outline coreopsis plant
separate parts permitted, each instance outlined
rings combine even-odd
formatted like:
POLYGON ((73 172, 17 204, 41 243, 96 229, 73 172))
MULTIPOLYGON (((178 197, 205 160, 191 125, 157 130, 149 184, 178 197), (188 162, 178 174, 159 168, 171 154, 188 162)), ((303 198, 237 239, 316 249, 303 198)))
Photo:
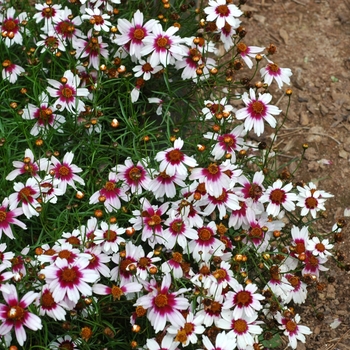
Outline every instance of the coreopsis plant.
POLYGON ((331 195, 310 182, 306 184, 280 164, 272 144, 284 122, 281 109, 275 105, 274 89, 285 89, 287 115, 292 90, 287 88, 292 71, 274 64, 275 45, 260 47, 248 45, 249 33, 243 26, 245 19, 244 0, 199 2, 189 1, 64 1, 17 2, 11 0, 2 4, 0 50, 2 66, 0 139, 1 185, 0 230, 0 343, 3 348, 12 346, 27 349, 254 349, 279 347, 284 342, 294 349, 312 332, 304 323, 297 306, 307 300, 309 290, 317 286, 329 259, 334 257, 334 246, 341 238, 342 220, 334 225, 327 234, 319 233, 314 221, 319 220, 331 195), (274 128, 274 136, 270 145, 254 141, 274 128))

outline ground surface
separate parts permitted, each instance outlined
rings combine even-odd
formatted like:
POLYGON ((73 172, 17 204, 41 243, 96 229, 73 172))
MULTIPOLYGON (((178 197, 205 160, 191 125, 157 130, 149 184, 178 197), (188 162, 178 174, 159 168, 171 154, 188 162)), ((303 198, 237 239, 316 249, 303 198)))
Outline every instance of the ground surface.
MULTIPOLYGON (((304 160, 295 180, 314 181, 322 189, 332 193, 336 196, 327 202, 328 215, 319 226, 320 231, 327 232, 342 215, 346 207, 350 208, 350 19, 350 0, 248 0, 245 9, 252 11, 253 17, 245 22, 248 33, 244 41, 249 45, 266 46, 273 42, 279 50, 271 59, 280 66, 291 68, 293 72, 291 87, 293 90, 291 111, 277 141, 278 148, 282 153, 281 161, 289 161, 291 156, 300 154, 303 142, 310 144, 304 160), (332 164, 324 165, 322 160, 330 160, 332 164)), ((332 349, 337 350, 350 349, 350 273, 332 266, 328 274, 321 280, 324 284, 319 286, 320 291, 312 287, 306 304, 298 310, 302 316, 302 322, 310 327, 314 333, 309 336, 305 345, 301 344, 297 349, 320 350, 332 349), (342 322, 339 327, 333 329, 329 326, 336 318, 340 318, 342 322), (335 277, 334 283, 328 283, 327 276, 335 277)), ((345 254, 345 262, 350 263, 350 217, 348 226, 344 228, 344 242, 337 244, 337 249, 345 254)), ((285 110, 287 99, 282 99, 279 104, 280 109, 285 110)), ((275 91, 277 99, 283 93, 275 91)))

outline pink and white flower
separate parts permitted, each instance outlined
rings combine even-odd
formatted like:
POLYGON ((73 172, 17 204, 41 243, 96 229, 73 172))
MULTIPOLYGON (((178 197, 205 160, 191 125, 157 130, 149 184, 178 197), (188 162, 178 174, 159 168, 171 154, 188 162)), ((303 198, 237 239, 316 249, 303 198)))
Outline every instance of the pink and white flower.
POLYGON ((125 228, 118 227, 118 224, 109 224, 105 222, 101 222, 100 226, 101 228, 94 231, 95 237, 94 242, 97 244, 102 246, 103 250, 106 254, 116 253, 119 251, 119 247, 122 242, 125 242, 125 239, 120 236, 125 233, 125 228))
POLYGON ((120 300, 121 296, 126 295, 124 296, 128 296, 128 294, 135 293, 141 291, 143 287, 142 284, 135 282, 130 282, 119 286, 114 284, 111 287, 103 285, 104 284, 96 283, 93 287, 93 291, 95 294, 102 295, 111 295, 113 298, 113 300, 120 300))
POLYGON ((35 22, 38 23, 44 20, 44 25, 42 29, 43 30, 47 33, 49 30, 53 30, 53 26, 56 21, 56 23, 60 20, 62 12, 62 6, 59 4, 51 4, 51 5, 36 3, 35 8, 38 12, 34 14, 33 18, 37 21, 35 22))
POLYGON ((248 46, 244 43, 243 42, 239 42, 236 47, 240 55, 243 60, 247 65, 250 70, 253 66, 253 63, 251 59, 252 57, 253 59, 256 55, 256 54, 260 53, 265 50, 264 49, 263 47, 252 46, 248 46))
MULTIPOLYGON (((133 67, 134 75, 136 77, 141 77, 146 81, 151 79, 152 75, 157 73, 164 68, 160 65, 152 66, 150 63, 150 57, 147 57, 147 61, 140 59, 138 61, 140 64, 133 67)), ((149 100, 150 103, 155 103, 150 101, 150 97, 149 100)), ((159 115, 161 114, 156 113, 159 115)))
POLYGON ((227 132, 222 134, 208 132, 202 136, 208 139, 215 140, 216 142, 214 146, 211 151, 211 153, 214 157, 215 160, 219 160, 223 158, 223 157, 228 154, 232 157, 230 159, 232 163, 236 163, 236 156, 235 152, 239 152, 242 148, 244 141, 243 137, 246 135, 246 131, 244 129, 243 125, 237 125, 231 132, 227 132))
POLYGON ((3 297, 7 304, 0 304, 0 319, 2 323, 0 327, 0 335, 4 336, 10 332, 14 328, 17 340, 20 346, 23 346, 27 338, 24 326, 34 331, 42 329, 42 323, 40 318, 27 310, 27 309, 33 302, 36 298, 38 294, 31 291, 27 293, 19 300, 17 291, 15 286, 11 285, 7 285, 9 292, 2 291, 3 297))
POLYGON ((271 85, 271 84, 273 80, 274 79, 278 85, 279 88, 281 89, 284 83, 288 85, 290 84, 290 77, 292 74, 291 70, 288 68, 281 68, 276 64, 269 60, 267 60, 268 64, 264 67, 260 69, 260 73, 266 84, 271 85))
POLYGON ((63 132, 62 127, 66 120, 63 116, 55 113, 56 109, 55 107, 49 107, 49 98, 47 94, 43 92, 40 97, 40 106, 38 107, 34 105, 29 103, 25 109, 23 114, 22 118, 26 120, 36 120, 36 122, 32 128, 30 132, 31 135, 36 136, 40 133, 46 134, 50 130, 50 126, 51 127, 59 132, 63 132))
POLYGON ((89 204, 95 204, 101 202, 103 203, 105 208, 108 212, 112 212, 121 208, 121 199, 127 202, 129 198, 128 194, 126 193, 128 189, 127 185, 123 184, 119 186, 117 183, 118 181, 117 177, 115 172, 110 172, 108 176, 108 180, 105 184, 103 188, 97 191, 90 197, 89 204))
POLYGON ((89 260, 85 258, 80 258, 70 265, 66 259, 56 259, 54 264, 47 266, 39 272, 45 276, 45 280, 52 294, 53 299, 57 303, 66 299, 76 304, 80 300, 81 295, 87 297, 92 295, 92 288, 90 284, 96 282, 99 277, 99 274, 93 270, 86 267, 89 265, 89 260))
POLYGON ((244 13, 234 4, 227 4, 226 0, 209 0, 208 7, 204 8, 204 11, 207 15, 206 20, 212 22, 214 20, 218 29, 224 28, 225 22, 236 28, 237 28, 241 22, 238 18, 244 13))
POLYGON ((80 80, 81 80, 79 76, 73 74, 70 70, 66 70, 63 75, 60 82, 52 79, 47 80, 49 85, 52 85, 47 87, 47 90, 51 97, 58 97, 54 104, 57 109, 61 111, 66 109, 72 113, 77 113, 81 112, 85 110, 85 106, 84 102, 79 98, 86 97, 90 94, 87 88, 79 88, 80 80))
POLYGON ((160 172, 165 172, 167 175, 172 176, 176 173, 185 177, 187 176, 188 172, 186 166, 193 167, 197 165, 197 161, 195 159, 184 154, 181 150, 185 142, 180 138, 179 138, 174 141, 174 146, 164 151, 161 151, 156 154, 155 159, 160 163, 159 168, 160 172))
POLYGON ((328 250, 332 249, 334 245, 329 243, 329 239, 323 239, 322 241, 317 237, 315 236, 308 240, 306 248, 309 252, 310 250, 314 256, 319 256, 322 258, 326 258, 332 255, 332 253, 328 250))
POLYGON ((85 10, 86 14, 84 14, 80 17, 84 20, 89 20, 92 25, 94 30, 99 32, 99 31, 103 30, 105 32, 109 32, 109 28, 112 24, 107 20, 111 18, 110 17, 107 13, 101 13, 101 10, 96 7, 92 9, 88 8, 85 8, 85 10))
POLYGON ((134 306, 138 306, 140 305, 147 309, 147 316, 156 333, 165 329, 167 322, 177 326, 184 324, 185 320, 180 310, 186 310, 189 306, 189 301, 184 297, 178 296, 188 290, 185 288, 181 288, 176 291, 172 292, 170 290, 172 279, 170 274, 166 274, 163 278, 159 288, 152 288, 151 292, 137 299, 137 300, 134 306))
POLYGON ((243 93, 242 99, 246 106, 243 108, 236 111, 236 118, 239 120, 244 120, 244 127, 247 132, 253 129, 255 133, 259 136, 264 132, 264 120, 273 128, 276 126, 277 122, 273 115, 279 115, 281 111, 275 106, 268 104, 272 99, 272 95, 268 93, 260 94, 257 99, 255 92, 252 88, 249 91, 249 96, 247 92, 243 93))
MULTIPOLYGON (((131 56, 133 56, 138 59, 142 58, 141 57, 141 50, 145 45, 143 40, 151 33, 154 26, 159 21, 152 19, 144 24, 143 25, 144 17, 143 13, 138 10, 134 13, 133 19, 129 22, 128 20, 119 18, 118 21, 118 29, 121 35, 116 35, 112 42, 118 45, 125 45, 131 56)), ((158 64, 151 64, 152 67, 154 67, 158 64)))
POLYGON ((127 158, 124 163, 125 165, 119 163, 116 167, 112 168, 112 171, 116 171, 117 173, 116 179, 121 180, 127 185, 132 193, 138 194, 142 194, 142 189, 149 190, 149 184, 151 180, 144 166, 139 160, 135 166, 130 158, 127 158))
POLYGON ((217 120, 228 119, 233 111, 234 111, 234 107, 232 105, 228 104, 227 103, 227 99, 228 98, 224 97, 220 100, 215 100, 213 101, 209 100, 205 100, 204 102, 206 107, 202 109, 202 112, 205 120, 209 120, 213 118, 216 118, 217 120))
POLYGON ((310 329, 307 326, 299 325, 300 320, 300 316, 297 314, 292 318, 286 318, 282 316, 280 312, 278 312, 275 316, 276 320, 282 325, 278 327, 282 330, 284 330, 284 335, 288 336, 289 344, 287 344, 293 348, 291 349, 296 349, 297 347, 297 340, 299 340, 303 343, 307 342, 306 341, 305 335, 308 335, 312 333, 310 329))
POLYGON ((61 180, 57 187, 61 189, 65 194, 68 185, 75 189, 77 188, 75 182, 77 182, 83 186, 85 185, 85 181, 79 176, 76 174, 82 172, 82 169, 72 163, 74 156, 74 152, 67 152, 64 156, 62 162, 61 162, 54 156, 51 157, 52 164, 49 171, 55 178, 61 180))
POLYGON ((15 64, 9 60, 7 59, 2 62, 2 68, 3 66, 2 73, 2 79, 4 80, 8 80, 9 82, 13 84, 17 82, 18 78, 21 74, 25 72, 24 68, 20 66, 15 64))
POLYGON ((47 285, 44 285, 35 302, 35 303, 39 310, 39 314, 42 316, 47 315, 57 321, 57 320, 64 321, 65 319, 66 312, 65 308, 69 307, 62 301, 58 302, 60 303, 55 302, 54 297, 53 299, 52 293, 47 285))
POLYGON ((17 191, 9 196, 10 211, 11 211, 18 207, 20 203, 24 214, 28 219, 34 216, 39 216, 39 211, 36 210, 41 206, 37 200, 40 195, 40 189, 37 180, 33 178, 29 178, 25 183, 14 183, 14 190, 17 191))
MULTIPOLYGON (((237 343, 236 344, 236 339, 232 336, 230 336, 223 331, 223 332, 217 334, 215 341, 215 345, 213 345, 209 338, 205 335, 204 334, 202 338, 203 344, 207 350, 232 350, 236 349, 237 343)), ((203 350, 201 349, 196 349, 199 350, 203 350)))
POLYGON ((224 243, 219 240, 216 236, 217 227, 214 221, 212 221, 204 226, 197 229, 198 238, 190 241, 188 245, 188 252, 192 253, 193 257, 197 262, 202 261, 208 261, 213 255, 218 256, 223 255, 225 248, 224 243))
MULTIPOLYGON (((12 210, 8 210, 9 203, 9 199, 8 198, 4 198, 0 207, 0 240, 1 238, 3 233, 11 239, 15 239, 11 228, 11 224, 17 225, 18 226, 22 229, 27 229, 26 225, 17 219, 15 218, 23 214, 23 209, 21 208, 16 208, 12 210)), ((1 250, 0 252, 0 256, 2 256, 1 250)), ((1 264, 3 262, 1 261, 0 261, 1 264)))
POLYGON ((231 330, 228 332, 228 336, 233 336, 236 338, 238 349, 247 349, 248 346, 253 346, 254 342, 254 336, 261 334, 263 330, 257 323, 256 318, 257 320, 258 314, 256 313, 250 317, 244 314, 238 318, 231 310, 224 310, 222 313, 222 319, 218 321, 219 327, 226 330, 231 330))
POLYGON ((267 206, 266 211, 269 215, 276 216, 280 213, 282 207, 289 212, 295 210, 295 205, 294 201, 298 200, 297 194, 289 192, 293 189, 293 184, 289 183, 283 186, 282 180, 278 179, 273 183, 273 185, 268 187, 264 194, 260 197, 259 202, 264 203, 268 202, 267 206))
POLYGON ((223 309, 227 309, 234 308, 233 312, 233 316, 240 318, 243 314, 249 317, 253 317, 257 311, 261 310, 262 308, 260 301, 266 298, 257 292, 258 288, 255 284, 251 283, 246 285, 245 287, 234 280, 230 285, 234 291, 229 291, 225 296, 226 301, 223 306, 223 309))
POLYGON ((23 41, 23 37, 21 33, 24 31, 24 27, 20 27, 21 22, 27 19, 27 12, 22 12, 16 15, 16 11, 13 7, 9 7, 5 12, 0 13, 1 32, 3 33, 2 38, 4 40, 7 47, 11 47, 13 44, 17 44, 22 45, 23 41))
POLYGON ((314 220, 317 216, 317 212, 322 210, 325 211, 324 203, 328 200, 326 199, 334 196, 321 190, 317 190, 316 185, 311 182, 307 185, 302 186, 296 186, 299 192, 298 197, 298 201, 296 205, 302 208, 300 215, 306 216, 309 212, 314 220))
POLYGON ((147 55, 151 53, 150 62, 151 66, 154 67, 161 63, 165 67, 170 64, 175 64, 176 60, 183 60, 183 58, 186 54, 186 48, 183 44, 183 40, 181 37, 173 35, 180 29, 178 27, 170 26, 165 32, 159 23, 155 23, 152 27, 152 33, 144 38, 142 42, 146 45, 141 49, 141 55, 147 55))

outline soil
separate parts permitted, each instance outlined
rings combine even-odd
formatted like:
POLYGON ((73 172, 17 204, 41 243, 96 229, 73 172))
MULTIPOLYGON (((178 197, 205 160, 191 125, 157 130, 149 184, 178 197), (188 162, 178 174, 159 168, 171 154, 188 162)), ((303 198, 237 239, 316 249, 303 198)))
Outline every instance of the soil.
MULTIPOLYGON (((281 153, 280 162, 288 163, 292 157, 302 154, 302 144, 307 143, 309 147, 305 153, 304 159, 293 181, 314 182, 322 189, 335 195, 326 202, 327 216, 320 221, 318 228, 320 232, 330 232, 333 224, 343 217, 345 208, 350 208, 350 45, 350 0, 248 0, 242 9, 251 11, 253 17, 245 20, 247 35, 244 41, 249 45, 266 46, 273 42, 277 47, 277 53, 270 58, 281 67, 292 69, 293 73, 290 86, 293 90, 291 107, 285 123, 278 136, 276 146, 281 153)), ((350 349, 350 273, 337 267, 334 261, 329 263, 330 270, 321 277, 319 282, 310 286, 307 302, 297 309, 302 318, 302 323, 313 329, 313 334, 307 337, 306 344, 298 343, 298 350, 306 349, 311 350, 341 350, 350 349), (333 330, 330 325, 338 317, 342 323, 333 330)), ((347 254, 350 250, 350 218, 347 218, 349 224, 343 228, 343 242, 336 244, 339 259, 346 264, 350 264, 350 258, 347 254)), ((272 90, 280 109, 286 110, 287 98, 277 100, 283 95, 282 91, 272 90)), ((293 172, 293 163, 288 169, 293 172)))

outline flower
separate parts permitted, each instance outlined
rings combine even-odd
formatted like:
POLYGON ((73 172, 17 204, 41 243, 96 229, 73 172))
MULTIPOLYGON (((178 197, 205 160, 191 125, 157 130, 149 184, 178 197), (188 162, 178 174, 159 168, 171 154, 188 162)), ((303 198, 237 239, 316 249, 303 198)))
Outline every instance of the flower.
POLYGON ((89 62, 88 67, 92 67, 98 70, 100 65, 101 56, 106 59, 108 58, 108 49, 107 51, 108 44, 102 42, 102 36, 96 36, 92 35, 92 32, 89 32, 87 36, 87 40, 80 40, 76 45, 76 58, 80 58, 83 59, 87 57, 89 62))
MULTIPOLYGON (((23 209, 21 208, 16 208, 12 210, 8 211, 9 200, 8 198, 4 198, 0 207, 0 240, 2 236, 2 233, 5 233, 10 239, 14 239, 13 233, 10 224, 13 224, 18 226, 22 229, 27 229, 26 225, 17 219, 15 218, 18 216, 23 214, 23 209)), ((3 262, 1 261, 0 261, 1 264, 3 262)), ((2 255, 1 253, 0 251, 0 255, 2 255)))
POLYGON ((192 253, 193 257, 197 262, 202 261, 207 261, 214 255, 218 256, 222 255, 225 248, 225 244, 215 237, 217 229, 215 222, 212 221, 205 226, 197 228, 198 238, 190 241, 188 245, 188 252, 192 253))
POLYGON ((298 198, 296 194, 288 192, 293 188, 293 183, 288 183, 283 188, 283 182, 278 178, 273 184, 273 185, 268 187, 265 193, 260 197, 259 201, 263 203, 269 202, 267 207, 266 212, 270 215, 277 216, 281 210, 281 206, 288 211, 293 211, 295 208, 295 203, 292 201, 296 201, 298 198))
POLYGON ((66 46, 64 45, 64 41, 61 36, 57 34, 54 30, 49 30, 47 34, 40 34, 40 38, 41 36, 42 40, 37 41, 36 44, 39 48, 40 47, 42 46, 41 53, 48 51, 54 54, 58 52, 58 50, 63 52, 66 51, 66 46))
POLYGON ((206 21, 214 21, 218 29, 224 28, 225 22, 237 29, 241 21, 235 17, 240 17, 243 13, 236 5, 232 4, 227 4, 226 0, 209 0, 208 7, 204 8, 204 12, 207 14, 206 21))
POLYGON ((42 29, 46 32, 53 29, 53 26, 54 22, 58 22, 59 21, 61 17, 62 9, 61 5, 57 4, 50 4, 50 6, 49 6, 45 4, 36 3, 35 8, 38 12, 34 14, 33 18, 37 21, 35 22, 38 23, 44 20, 44 25, 42 29))
POLYGON ((40 195, 39 185, 36 179, 32 178, 28 178, 25 184, 21 183, 14 183, 14 190, 17 191, 9 196, 10 211, 16 208, 20 202, 21 204, 23 213, 28 219, 34 216, 39 216, 39 211, 36 210, 41 206, 37 200, 40 195))
POLYGON ((224 189, 227 189, 233 187, 233 177, 239 176, 243 172, 238 169, 236 171, 236 165, 231 164, 229 160, 221 164, 213 163, 209 164, 208 168, 196 168, 192 169, 189 179, 192 180, 198 179, 197 180, 202 183, 203 182, 208 193, 209 194, 216 197, 220 197, 222 194, 224 189))
POLYGON ((187 169, 185 165, 189 167, 193 167, 197 165, 197 163, 195 159, 184 154, 181 150, 184 144, 184 142, 180 137, 174 141, 174 146, 164 151, 161 151, 156 154, 155 159, 160 163, 159 168, 160 172, 164 172, 170 176, 174 176, 176 173, 185 177, 186 177, 188 173, 187 169))
POLYGON ((118 164, 116 167, 112 168, 112 171, 116 171, 117 173, 116 179, 121 180, 127 185, 132 193, 141 194, 142 192, 142 188, 147 190, 149 188, 149 184, 151 180, 146 171, 144 165, 139 161, 135 166, 130 158, 127 158, 124 163, 126 165, 118 164))
POLYGON ((23 32, 23 27, 21 28, 19 24, 23 21, 26 20, 27 16, 26 12, 22 12, 16 15, 16 11, 13 7, 9 7, 6 11, 0 14, 1 29, 2 35, 2 39, 4 40, 7 47, 11 47, 14 43, 22 45, 23 41, 23 37, 21 31, 23 32))
POLYGON ((0 327, 0 335, 4 336, 10 332, 14 328, 17 340, 20 346, 23 346, 27 338, 24 326, 34 331, 42 329, 42 323, 40 318, 27 310, 28 306, 31 305, 36 298, 38 294, 31 291, 27 293, 19 300, 16 287, 12 285, 7 285, 9 292, 2 291, 3 297, 7 304, 0 304, 0 319, 2 323, 0 327))
POLYGON ((55 113, 56 109, 55 107, 49 107, 49 98, 47 94, 43 92, 40 97, 40 106, 38 107, 34 105, 29 103, 22 114, 22 118, 26 120, 36 120, 36 122, 32 128, 30 132, 31 135, 36 136, 40 133, 44 133, 45 134, 49 131, 51 127, 59 132, 63 132, 62 127, 66 120, 63 116, 55 113))
MULTIPOLYGON (((150 57, 147 57, 147 61, 145 61, 141 59, 139 61, 140 64, 133 67, 134 75, 136 77, 141 77, 146 81, 150 79, 151 79, 152 75, 157 73, 163 69, 164 68, 160 65, 152 66, 150 63, 150 57)), ((157 99, 157 101, 155 101, 150 98, 148 99, 150 103, 161 103, 161 100, 157 99)), ((157 112, 157 116, 162 114, 157 112)))
POLYGON ((274 78, 275 79, 277 83, 279 88, 281 89, 284 83, 288 85, 290 84, 290 77, 292 74, 291 70, 288 68, 281 68, 276 64, 269 60, 266 61, 270 62, 264 67, 260 69, 260 73, 266 84, 271 85, 271 84, 274 78))
POLYGON ((232 105, 227 104, 227 99, 228 98, 224 97, 220 100, 215 100, 213 101, 209 100, 205 100, 204 102, 206 107, 202 109, 203 117, 204 115, 205 120, 207 120, 211 119, 215 117, 216 119, 220 121, 220 120, 229 118, 229 117, 231 113, 234 109, 232 105))
POLYGON ((7 80, 11 83, 13 84, 17 82, 18 76, 25 72, 24 68, 11 62, 9 59, 3 61, 2 66, 3 66, 2 75, 3 80, 7 80))
POLYGON ((63 336, 65 337, 61 337, 57 338, 57 341, 54 341, 49 344, 49 348, 52 350, 71 349, 71 350, 78 349, 77 343, 77 339, 76 341, 73 341, 71 337, 68 335, 63 336))
POLYGON ((260 301, 266 298, 260 294, 256 293, 258 287, 252 283, 248 284, 244 287, 235 280, 233 282, 229 285, 233 288, 234 292, 230 291, 224 296, 226 300, 223 306, 223 309, 228 309, 234 307, 233 316, 239 318, 245 315, 249 317, 253 317, 257 311, 261 310, 262 308, 260 301))
POLYGON ((211 153, 214 157, 215 160, 219 160, 228 154, 232 157, 230 159, 232 163, 236 163, 236 156, 235 152, 240 151, 242 148, 244 142, 243 138, 246 134, 243 125, 239 125, 229 132, 224 133, 220 134, 208 132, 202 136, 208 139, 215 140, 216 142, 214 146, 211 151, 211 153))
POLYGON ((245 103, 246 107, 243 108, 236 111, 236 117, 239 121, 244 119, 244 127, 247 132, 254 128, 254 132, 259 136, 264 132, 264 121, 268 122, 269 125, 274 128, 277 122, 273 115, 279 115, 281 111, 275 106, 267 104, 272 100, 272 95, 268 93, 260 94, 259 92, 259 97, 257 98, 254 90, 250 87, 249 94, 245 92, 242 97, 243 102, 245 103))
POLYGON ((244 314, 239 317, 235 316, 232 311, 228 310, 223 310, 222 315, 222 319, 218 321, 218 326, 223 329, 230 330, 228 333, 228 336, 233 336, 236 338, 238 349, 245 349, 249 346, 253 346, 254 340, 253 336, 261 334, 263 329, 255 323, 258 316, 256 312, 251 318, 244 314))
POLYGON ((286 274, 285 277, 291 285, 293 289, 289 291, 285 298, 283 298, 284 303, 287 304, 291 302, 292 299, 295 304, 301 304, 305 302, 307 295, 307 285, 303 282, 302 282, 298 276, 291 274, 286 274))
POLYGON ((167 334, 175 336, 174 341, 182 343, 183 348, 184 347, 190 344, 188 343, 195 344, 199 341, 198 340, 197 334, 202 334, 206 330, 202 324, 204 316, 202 315, 195 315, 191 312, 189 312, 186 317, 185 321, 180 327, 172 325, 167 328, 167 334))
POLYGON ((160 345, 156 340, 157 339, 147 339, 147 341, 146 345, 148 350, 175 350, 179 349, 177 347, 179 344, 179 342, 174 342, 172 338, 173 337, 165 336, 162 340, 160 345))
POLYGON ((284 318, 279 311, 275 316, 276 320, 282 325, 278 327, 282 330, 284 330, 284 335, 288 336, 289 343, 288 345, 295 349, 297 348, 297 340, 299 340, 303 343, 305 343, 306 342, 305 335, 308 335, 312 333, 310 329, 308 327, 301 325, 297 324, 300 322, 300 317, 297 313, 293 318, 284 318))
POLYGON ((109 224, 105 222, 101 222, 100 226, 101 228, 94 231, 95 237, 94 242, 99 245, 102 245, 103 250, 106 254, 115 253, 119 252, 119 245, 126 240, 120 236, 125 233, 125 229, 120 227, 116 224, 109 224))
POLYGON ((178 27, 170 26, 165 32, 159 23, 155 23, 152 27, 152 33, 144 38, 142 42, 146 45, 141 49, 141 55, 147 55, 151 53, 150 64, 153 67, 157 66, 160 62, 165 68, 169 64, 174 64, 177 59, 181 61, 186 54, 186 48, 183 44, 183 39, 179 37, 174 35, 179 29, 178 27))
POLYGON ((110 17, 107 13, 101 14, 101 10, 100 9, 95 7, 96 8, 91 9, 89 8, 85 8, 85 10, 86 14, 84 14, 80 17, 84 20, 89 20, 91 25, 93 25, 93 29, 98 32, 102 30, 106 32, 109 32, 109 27, 111 26, 111 22, 107 21, 110 17))
MULTIPOLYGON (((112 42, 118 45, 125 45, 127 48, 131 56, 140 59, 141 57, 141 50, 144 46, 143 39, 147 37, 151 33, 154 26, 159 21, 152 19, 143 24, 144 17, 143 13, 138 10, 134 14, 133 18, 131 22, 125 19, 118 18, 118 29, 121 35, 116 35, 112 42)), ((153 67, 157 66, 151 64, 152 68, 153 67)))
POLYGON ((93 291, 95 294, 104 295, 112 295, 114 301, 116 300, 120 300, 121 296, 131 293, 140 292, 143 287, 140 283, 134 282, 131 282, 118 286, 114 284, 113 283, 112 287, 107 286, 98 283, 93 286, 93 291))
POLYGON ((54 20, 54 31, 66 42, 67 38, 71 42, 73 46, 77 44, 81 39, 79 38, 84 38, 85 36, 77 27, 81 25, 83 20, 78 16, 73 18, 72 10, 66 6, 62 11, 61 9, 60 17, 54 20))
POLYGON ((248 46, 244 43, 242 41, 238 43, 236 47, 241 57, 250 69, 253 67, 253 63, 250 57, 255 57, 257 53, 259 53, 263 51, 265 49, 262 47, 252 46, 248 46))
POLYGON ((28 147, 25 151, 23 162, 19 161, 14 161, 12 164, 16 169, 12 171, 6 176, 6 180, 10 180, 11 181, 15 179, 19 175, 23 174, 27 174, 35 178, 39 178, 37 171, 47 171, 49 163, 47 158, 42 158, 36 161, 35 161, 33 152, 28 147))
POLYGON ((151 287, 151 292, 137 299, 137 300, 134 306, 143 306, 147 311, 147 316, 156 333, 165 329, 166 323, 167 321, 174 325, 181 326, 185 321, 180 311, 181 310, 186 310, 189 305, 189 301, 184 297, 178 296, 187 290, 186 288, 181 288, 174 292, 169 291, 172 281, 170 274, 166 274, 162 280, 161 286, 158 288, 151 287))
POLYGON ((47 315, 57 321, 58 320, 64 321, 66 313, 65 308, 69 308, 62 300, 58 303, 53 299, 52 293, 47 285, 44 285, 35 302, 39 309, 39 314, 42 316, 47 315))
POLYGON ((97 191, 91 196, 89 200, 89 204, 95 204, 101 202, 104 204, 105 209, 109 212, 113 212, 113 211, 121 208, 121 203, 120 198, 127 202, 129 200, 129 196, 126 193, 128 188, 127 185, 123 184, 120 186, 117 185, 118 180, 115 172, 110 172, 108 176, 108 180, 105 184, 103 188, 97 191))
POLYGON ((315 219, 318 211, 322 210, 325 211, 324 203, 326 202, 327 198, 333 197, 333 195, 317 189, 316 185, 311 182, 307 185, 302 186, 296 186, 299 192, 298 197, 299 195, 298 201, 296 205, 302 208, 300 215, 305 216, 310 213, 313 219, 315 219))
POLYGON ((74 75, 70 70, 66 70, 63 75, 60 82, 52 79, 47 80, 50 86, 47 87, 47 90, 51 97, 58 97, 54 104, 56 108, 61 111, 65 109, 72 113, 78 112, 77 113, 81 112, 85 110, 85 106, 84 102, 79 99, 79 97, 86 97, 90 94, 87 88, 78 88, 80 83, 80 79, 78 75, 74 75))
MULTIPOLYGON (((213 345, 209 338, 205 335, 202 338, 203 344, 207 350, 234 350, 236 347, 236 341, 234 337, 230 336, 223 331, 223 332, 217 334, 215 341, 215 345, 213 345)), ((199 349, 197 350, 201 350, 203 349, 199 349)))
POLYGON ((61 180, 58 184, 58 188, 62 190, 65 194, 68 185, 76 189, 75 181, 79 183, 84 186, 85 184, 84 180, 76 174, 82 172, 82 169, 72 163, 74 156, 74 152, 67 152, 64 156, 62 162, 61 162, 54 156, 51 157, 52 166, 51 164, 50 168, 50 174, 52 173, 53 176, 58 179, 61 180))
POLYGON ((306 248, 309 252, 310 250, 314 256, 319 256, 322 258, 327 258, 327 257, 332 255, 333 254, 327 250, 329 250, 333 248, 333 244, 329 244, 329 239, 324 239, 323 238, 322 243, 319 238, 315 236, 308 240, 306 248))
POLYGON ((79 292, 86 297, 92 295, 92 287, 87 283, 94 283, 99 278, 99 274, 93 270, 86 267, 89 265, 89 260, 85 258, 81 258, 77 259, 70 265, 66 259, 57 258, 54 263, 46 267, 39 272, 45 276, 45 280, 52 294, 53 299, 57 303, 67 298, 67 300, 76 304, 80 298, 79 292))

